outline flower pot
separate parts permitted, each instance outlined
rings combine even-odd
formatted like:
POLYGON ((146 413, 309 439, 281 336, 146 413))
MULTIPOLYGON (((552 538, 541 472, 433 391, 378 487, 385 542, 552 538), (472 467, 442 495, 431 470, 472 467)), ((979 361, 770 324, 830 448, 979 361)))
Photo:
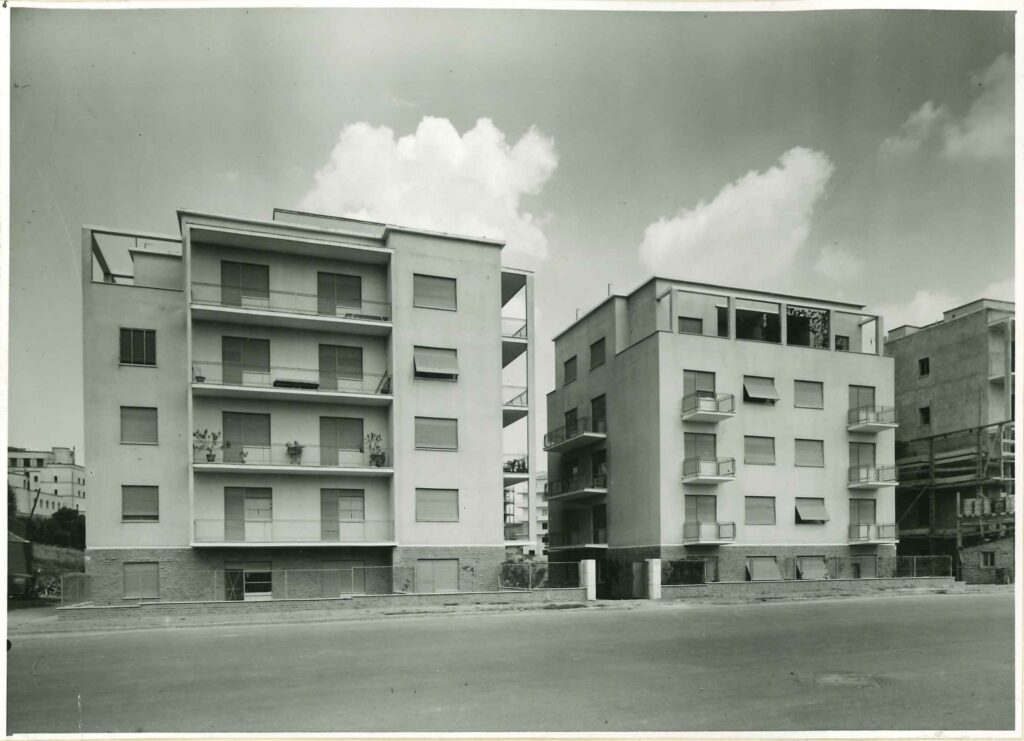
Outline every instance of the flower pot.
POLYGON ((215 462, 216 458, 216 454, 212 452, 208 452, 206 456, 208 462, 215 462))
POLYGON ((385 460, 385 453, 370 453, 370 463, 372 467, 383 467, 385 460))
POLYGON ((200 383, 204 383, 206 379, 205 376, 197 375, 195 378, 195 382, 200 383))

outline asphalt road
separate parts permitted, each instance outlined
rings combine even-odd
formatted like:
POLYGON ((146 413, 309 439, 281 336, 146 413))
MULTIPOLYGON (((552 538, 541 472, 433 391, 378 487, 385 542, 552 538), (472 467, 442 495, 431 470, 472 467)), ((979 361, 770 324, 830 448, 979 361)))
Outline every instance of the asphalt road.
POLYGON ((16 636, 8 660, 8 733, 95 732, 672 731, 1013 729, 1013 597, 1008 593, 901 596, 742 605, 645 604, 632 609, 572 609, 516 613, 445 615, 312 624, 235 626, 16 636))

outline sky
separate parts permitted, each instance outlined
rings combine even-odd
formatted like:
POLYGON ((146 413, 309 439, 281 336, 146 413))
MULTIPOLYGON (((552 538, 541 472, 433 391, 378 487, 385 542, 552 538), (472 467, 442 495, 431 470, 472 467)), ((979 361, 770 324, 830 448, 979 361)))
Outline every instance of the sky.
POLYGON ((543 398, 554 382, 552 337, 609 294, 629 292, 653 274, 862 303, 889 327, 937 321, 945 310, 982 296, 1006 300, 1013 296, 1013 15, 1001 12, 837 11, 774 13, 331 9, 61 10, 15 8, 11 14, 10 445, 83 447, 80 237, 82 224, 175 234, 178 207, 269 220, 273 207, 298 208, 506 240, 504 264, 535 270, 539 431, 544 431, 543 398))

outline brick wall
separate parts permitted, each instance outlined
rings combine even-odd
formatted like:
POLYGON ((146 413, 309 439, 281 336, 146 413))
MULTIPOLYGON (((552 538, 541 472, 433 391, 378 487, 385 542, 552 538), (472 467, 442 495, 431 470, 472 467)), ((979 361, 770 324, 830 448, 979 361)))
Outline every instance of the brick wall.
POLYGON ((1015 568, 1014 537, 1005 537, 980 544, 962 548, 961 575, 964 582, 974 584, 988 584, 1001 583, 998 577, 1002 576, 1009 583, 1014 582, 1015 568), (994 567, 982 566, 982 556, 984 552, 994 553, 994 567))
POLYGON ((844 579, 813 581, 771 581, 712 583, 700 585, 662 586, 662 599, 729 598, 739 598, 776 597, 803 594, 827 596, 831 595, 868 594, 902 589, 926 587, 938 590, 946 590, 955 588, 955 580, 951 577, 923 577, 911 578, 844 579))
POLYGON ((460 568, 459 583, 459 591, 489 591, 498 589, 501 565, 506 559, 506 548, 502 546, 445 546, 399 547, 393 551, 393 565, 414 569, 418 559, 458 559, 460 568))

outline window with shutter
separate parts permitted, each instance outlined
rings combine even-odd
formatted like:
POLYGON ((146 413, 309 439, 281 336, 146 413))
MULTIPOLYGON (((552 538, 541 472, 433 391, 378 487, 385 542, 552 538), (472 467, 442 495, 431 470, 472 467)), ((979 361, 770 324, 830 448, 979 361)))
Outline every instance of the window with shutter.
POLYGON ((413 303, 415 307, 457 311, 457 286, 456 279, 452 278, 414 274, 413 279, 413 303))
POLYGON ((590 349, 590 368, 593 369, 605 363, 605 338, 602 338, 591 344, 590 349))
POLYGON ((849 505, 851 525, 860 525, 864 524, 869 525, 876 523, 876 504, 875 500, 867 499, 850 499, 849 505))
POLYGON ((823 409, 823 384, 819 382, 795 380, 794 385, 794 407, 804 408, 823 409))
POLYGON ((717 497, 713 495, 686 495, 684 500, 685 520, 687 522, 713 523, 717 521, 717 497))
POLYGON ((684 370, 684 397, 698 393, 702 396, 707 396, 714 397, 716 386, 714 373, 690 370, 684 370))
POLYGON ((452 450, 458 450, 458 420, 449 418, 415 417, 415 447, 421 449, 452 450))
POLYGON ((747 572, 748 580, 755 581, 772 580, 779 581, 783 580, 775 556, 760 557, 748 557, 747 562, 747 572))
POLYGON ((871 443, 850 442, 849 447, 850 467, 872 468, 875 467, 875 445, 871 443))
POLYGON ((457 380, 459 373, 457 349, 414 346, 414 375, 418 378, 427 378, 449 380, 457 380))
POLYGON ((744 436, 744 461, 746 464, 761 465, 775 465, 775 455, 774 438, 770 437, 744 436))
POLYGON ((222 336, 222 352, 223 380, 225 384, 269 385, 270 363, 270 341, 265 339, 222 336))
POLYGON ((128 599, 152 599, 159 598, 159 562, 124 562, 123 567, 123 598, 128 599))
POLYGON ((224 439, 224 461, 229 462, 240 462, 244 460, 251 463, 265 462, 269 459, 270 444, 270 414, 264 414, 223 411, 222 416, 224 439))
POLYGON ((356 387, 361 390, 363 377, 363 348, 356 346, 345 346, 320 344, 319 349, 319 381, 321 390, 337 390, 350 387, 353 382, 357 382, 356 387))
POLYGON ((745 524, 750 525, 776 525, 775 502, 775 497, 753 496, 745 497, 745 524))
POLYGON ((577 379, 577 357, 573 356, 564 362, 563 367, 563 385, 569 384, 577 379))
POLYGON ((124 328, 120 328, 120 363, 128 365, 156 366, 156 355, 155 330, 124 328))
POLYGON ((716 435, 708 433, 690 433, 684 433, 684 458, 697 458, 701 460, 717 460, 716 439, 716 435))
POLYGON ((362 309, 362 288, 361 277, 353 275, 317 272, 318 313, 322 315, 344 315, 354 313, 360 313, 362 309))
POLYGON ((415 592, 422 593, 459 592, 459 559, 420 559, 416 561, 415 574, 415 592))
POLYGON ((795 523, 823 524, 829 520, 824 498, 802 498, 798 497, 795 501, 795 512, 796 516, 795 523))
POLYGON ((744 376, 743 385, 745 402, 753 403, 774 404, 780 399, 776 390, 773 378, 763 377, 744 376))
POLYGON ((850 409, 854 409, 875 408, 875 387, 849 385, 849 405, 850 409))
POLYGON ((360 418, 338 417, 320 417, 320 465, 339 465, 339 451, 362 453, 364 437, 364 420, 360 418))
POLYGON ((122 406, 120 410, 121 418, 121 444, 158 444, 157 409, 148 407, 130 407, 122 406))
POLYGON ((694 334, 699 335, 703 334, 703 320, 698 317, 686 317, 680 316, 678 319, 678 333, 687 334, 694 334))
POLYGON ((221 280, 222 304, 236 306, 250 305, 257 306, 267 306, 269 302, 269 266, 266 265, 221 261, 221 280))
POLYGON ((459 518, 458 489, 438 489, 416 488, 416 520, 422 522, 458 522, 459 518))
POLYGON ((801 439, 795 439, 795 465, 803 467, 824 467, 824 460, 823 441, 819 440, 801 439))
POLYGON ((154 522, 159 520, 159 507, 158 486, 122 485, 122 520, 127 522, 138 521, 150 521, 154 522))

